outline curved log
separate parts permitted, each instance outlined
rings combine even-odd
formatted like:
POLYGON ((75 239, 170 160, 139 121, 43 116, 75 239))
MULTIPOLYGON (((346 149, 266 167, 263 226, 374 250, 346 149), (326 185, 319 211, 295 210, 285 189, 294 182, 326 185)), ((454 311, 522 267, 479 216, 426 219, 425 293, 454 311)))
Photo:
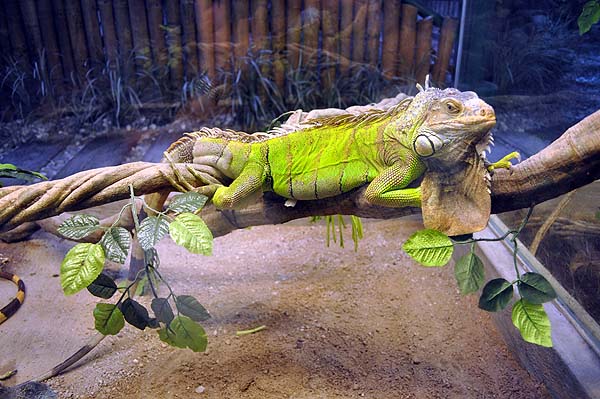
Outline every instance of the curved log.
MULTIPOLYGON (((27 186, 0 188, 0 231, 7 231, 27 222, 32 222, 67 212, 79 210, 129 198, 129 184, 133 185, 136 195, 146 194, 171 188, 167 176, 174 177, 172 165, 137 162, 118 166, 102 168, 81 172, 61 180, 43 182, 27 186)), ((597 111, 569 129, 558 139, 546 148, 508 171, 500 170, 492 176, 492 212, 497 213, 524 208, 561 195, 600 178, 600 111, 597 111)), ((212 207, 203 210, 203 217, 213 232, 214 236, 220 236, 239 228, 257 225, 276 224, 314 215, 351 214, 368 218, 395 218, 421 212, 419 208, 387 208, 369 204, 364 198, 364 187, 335 197, 311 201, 298 201, 295 207, 284 207, 284 199, 270 193, 265 194, 263 200, 245 209, 238 211, 218 211, 212 207)), ((176 170, 193 186, 199 185, 184 164, 175 164, 176 170)), ((190 165, 198 171, 202 171, 202 165, 190 165)))

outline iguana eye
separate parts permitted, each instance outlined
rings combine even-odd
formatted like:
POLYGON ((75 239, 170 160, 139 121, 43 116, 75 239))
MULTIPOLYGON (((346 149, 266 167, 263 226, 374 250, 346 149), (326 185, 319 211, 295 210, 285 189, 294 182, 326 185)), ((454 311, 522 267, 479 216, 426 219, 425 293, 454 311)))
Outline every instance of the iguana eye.
POLYGON ((454 115, 460 113, 461 109, 460 104, 452 100, 449 100, 445 102, 444 105, 448 113, 454 115))

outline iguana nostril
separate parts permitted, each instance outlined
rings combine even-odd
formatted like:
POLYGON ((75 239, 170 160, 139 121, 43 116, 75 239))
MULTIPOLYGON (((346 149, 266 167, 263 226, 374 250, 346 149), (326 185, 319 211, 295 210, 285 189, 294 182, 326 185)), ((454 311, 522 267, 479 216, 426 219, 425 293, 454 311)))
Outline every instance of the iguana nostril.
POLYGON ((482 116, 486 116, 486 111, 485 109, 481 109, 480 111, 480 115, 482 116))

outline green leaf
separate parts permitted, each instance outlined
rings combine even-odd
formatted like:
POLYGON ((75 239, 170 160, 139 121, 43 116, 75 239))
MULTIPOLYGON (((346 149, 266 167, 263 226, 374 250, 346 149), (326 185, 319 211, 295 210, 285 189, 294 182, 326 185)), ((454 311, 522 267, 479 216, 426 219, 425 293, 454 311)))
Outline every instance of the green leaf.
POLYGON ((95 328, 104 335, 116 335, 124 326, 124 316, 115 304, 102 303, 98 303, 93 312, 95 323, 95 328))
POLYGON ((144 219, 141 223, 138 231, 137 237, 141 247, 145 250, 149 250, 155 246, 167 233, 169 230, 169 223, 161 216, 156 217, 152 216, 144 219))
POLYGON ((206 333, 201 326, 186 316, 177 316, 169 325, 164 327, 159 330, 159 338, 164 342, 170 345, 181 348, 187 347, 196 352, 205 352, 208 340, 206 333))
POLYGON ((140 303, 129 298, 126 298, 120 306, 120 309, 123 314, 125 319, 128 323, 141 330, 144 330, 149 324, 150 318, 147 309, 142 305, 140 303))
POLYGON ((37 179, 47 180, 46 176, 38 172, 21 169, 11 164, 0 164, 0 177, 20 179, 28 181, 33 181, 37 179))
POLYGON ((61 283, 63 290, 66 295, 72 295, 85 288, 95 280, 102 271, 105 259, 104 251, 101 245, 88 243, 81 243, 74 246, 66 255, 61 265, 60 273, 61 283))
POLYGON ((600 4, 597 0, 593 0, 587 2, 583 7, 582 11, 577 21, 579 29, 579 34, 582 35, 590 30, 592 25, 596 23, 600 20, 600 4))
POLYGON ((211 317, 207 310, 193 297, 188 295, 181 295, 176 297, 176 306, 179 311, 183 314, 191 318, 192 320, 200 322, 208 319, 211 317))
POLYGON ((208 255, 212 254, 212 246, 213 238, 212 234, 202 219, 198 216, 192 213, 182 213, 175 218, 169 225, 169 232, 171 237, 177 244, 182 246, 192 253, 208 255))
POLYGON ((478 256, 471 252, 470 252, 459 259, 455 265, 455 277, 461 294, 466 295, 470 293, 475 292, 480 288, 484 281, 484 267, 482 262, 478 256))
POLYGON ((167 208, 167 210, 180 213, 187 212, 193 213, 203 208, 207 201, 208 197, 204 195, 200 194, 196 192, 191 191, 189 192, 174 196, 167 208))
POLYGON ((171 322, 174 318, 174 314, 170 305, 167 298, 155 298, 152 300, 151 307, 155 316, 160 322, 167 324, 171 322))
POLYGON ((499 311, 505 308, 511 300, 514 291, 511 283, 501 277, 490 281, 484 286, 479 302, 479 307, 484 310, 491 312, 499 311))
POLYGON ((87 290, 93 295, 104 299, 108 299, 112 297, 117 290, 117 286, 113 279, 107 275, 102 272, 91 284, 87 286, 87 290))
POLYGON ((125 228, 119 227, 113 227, 105 232, 100 242, 105 251, 107 258, 117 263, 124 264, 131 244, 131 235, 125 228))
POLYGON ((410 236, 408 240, 403 245, 404 251, 415 260, 422 265, 427 266, 444 266, 450 259, 453 252, 453 244, 449 237, 439 231, 431 229, 424 229, 417 232, 410 236))
POLYGON ((537 273, 529 272, 522 275, 518 283, 518 288, 521 295, 524 299, 533 304, 541 304, 555 299, 557 296, 555 291, 549 282, 541 275, 537 273))
POLYGON ((64 221, 56 230, 63 236, 67 238, 77 240, 85 237, 100 228, 100 222, 98 218, 92 215, 78 214, 64 221))
POLYGON ((521 335, 525 341, 546 347, 552 347, 551 328, 550 321, 542 305, 530 303, 524 299, 520 299, 513 307, 512 314, 512 321, 516 328, 520 331, 521 335))

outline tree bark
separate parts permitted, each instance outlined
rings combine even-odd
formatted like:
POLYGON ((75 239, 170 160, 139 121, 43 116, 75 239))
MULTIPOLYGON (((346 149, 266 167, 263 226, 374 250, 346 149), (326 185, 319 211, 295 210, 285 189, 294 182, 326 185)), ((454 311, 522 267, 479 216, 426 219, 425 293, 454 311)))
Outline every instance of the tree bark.
MULTIPOLYGON (((8 231, 22 224, 54 216, 64 212, 80 210, 128 198, 130 194, 129 185, 133 185, 136 196, 171 189, 167 176, 174 177, 172 165, 137 162, 128 164, 85 171, 60 180, 43 182, 28 186, 14 186, 0 189, 0 231, 8 231)), ((510 171, 500 170, 494 173, 491 183, 492 197, 492 213, 499 213, 528 207, 563 194, 594 181, 600 177, 600 110, 591 115, 569 129, 557 140, 534 156, 515 166, 510 171)), ((261 201, 245 209, 237 211, 219 211, 209 207, 201 213, 215 236, 223 235, 235 229, 258 225, 283 223, 295 219, 316 215, 351 214, 368 218, 396 218, 420 212, 420 208, 389 208, 372 205, 365 200, 363 187, 335 197, 310 201, 300 201, 293 207, 285 207, 285 199, 267 192, 261 201)), ((203 165, 174 164, 178 171, 186 181, 193 185, 195 181, 187 166, 201 173, 203 165)))

